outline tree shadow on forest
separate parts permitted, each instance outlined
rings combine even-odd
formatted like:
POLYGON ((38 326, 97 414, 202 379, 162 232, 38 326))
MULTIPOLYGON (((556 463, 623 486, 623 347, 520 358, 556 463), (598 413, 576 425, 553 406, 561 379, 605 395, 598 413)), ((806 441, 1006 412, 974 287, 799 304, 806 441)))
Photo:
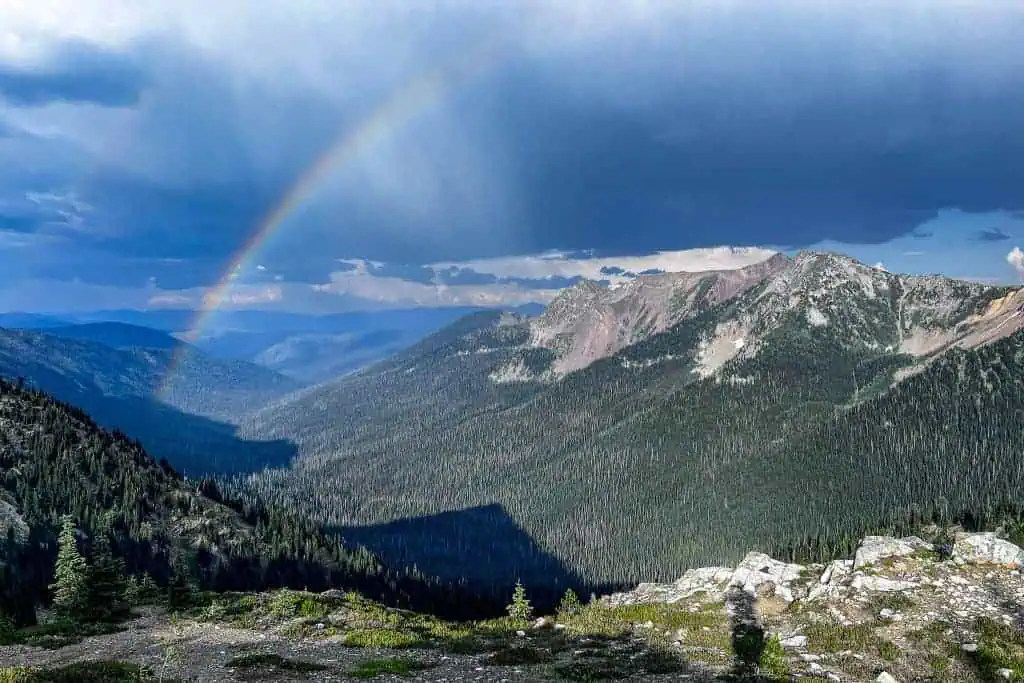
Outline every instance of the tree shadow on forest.
POLYGON ((333 529, 351 543, 365 546, 390 566, 414 566, 423 574, 451 581, 460 581, 477 590, 510 595, 516 580, 522 581, 535 608, 543 609, 555 606, 567 589, 572 589, 584 598, 591 593, 602 594, 621 589, 620 585, 590 584, 556 557, 544 549, 516 522, 500 504, 490 504, 458 510, 397 520, 377 525, 344 527, 333 529))

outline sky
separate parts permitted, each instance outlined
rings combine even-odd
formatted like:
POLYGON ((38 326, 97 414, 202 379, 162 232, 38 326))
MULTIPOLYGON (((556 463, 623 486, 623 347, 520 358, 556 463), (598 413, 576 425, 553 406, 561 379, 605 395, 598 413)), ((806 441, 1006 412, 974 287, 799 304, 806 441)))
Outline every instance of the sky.
POLYGON ((1024 8, 1018 0, 789 1, 491 0, 4 0, 0 5, 0 310, 57 312, 106 308, 183 307, 267 308, 315 313, 388 307, 523 303, 548 300, 557 289, 579 279, 747 262, 755 252, 683 252, 723 245, 793 251, 805 248, 836 250, 891 270, 1014 284, 1024 279, 1024 8))

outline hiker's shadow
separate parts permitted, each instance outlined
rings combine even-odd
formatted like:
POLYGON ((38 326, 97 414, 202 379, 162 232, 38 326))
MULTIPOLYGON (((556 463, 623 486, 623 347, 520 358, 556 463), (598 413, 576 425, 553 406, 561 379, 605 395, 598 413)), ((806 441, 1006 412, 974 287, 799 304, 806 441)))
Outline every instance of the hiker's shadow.
POLYGON ((730 676, 733 680, 746 681, 760 680, 759 665, 765 646, 765 633, 759 621, 755 605, 756 597, 736 586, 727 593, 726 602, 729 613, 732 647, 735 657, 733 668, 730 676))

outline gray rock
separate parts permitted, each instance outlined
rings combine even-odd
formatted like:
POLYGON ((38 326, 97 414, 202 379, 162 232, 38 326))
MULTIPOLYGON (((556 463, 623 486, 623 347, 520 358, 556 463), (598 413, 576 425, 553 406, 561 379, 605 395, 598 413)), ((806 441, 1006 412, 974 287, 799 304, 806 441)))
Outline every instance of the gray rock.
POLYGON ((849 560, 835 560, 828 564, 819 579, 820 584, 825 585, 837 583, 847 576, 848 576, 853 567, 853 561, 849 560))
POLYGON ((345 596, 345 592, 341 590, 337 589, 330 589, 320 593, 319 597, 326 599, 333 600, 342 600, 345 596))
POLYGON ((900 539, 883 536, 866 536, 861 541, 856 551, 852 568, 857 569, 874 564, 885 558, 909 555, 920 549, 931 549, 932 546, 921 539, 913 536, 900 539))
POLYGON ((808 643, 808 638, 803 635, 794 635, 779 641, 782 647, 788 649, 797 649, 806 647, 808 643))
POLYGON ((884 577, 874 576, 856 575, 851 582, 851 587, 857 590, 863 590, 881 592, 892 592, 908 590, 919 587, 916 582, 888 579, 884 577))
POLYGON ((806 591, 798 591, 800 595, 795 595, 791 582, 800 577, 807 569, 802 565, 785 563, 774 559, 763 553, 750 552, 737 567, 727 585, 731 588, 739 588, 752 595, 773 595, 787 602, 806 595, 806 591))
POLYGON ((1001 677, 1006 680, 1010 680, 1013 674, 1012 670, 1005 668, 999 668, 996 673, 1001 677))
POLYGON ((973 653, 978 651, 978 645, 975 643, 965 643, 961 645, 961 650, 969 653, 973 653))
POLYGON ((953 552, 955 557, 970 563, 992 563, 1011 566, 1019 568, 1024 566, 1024 551, 1013 543, 997 537, 993 532, 984 533, 961 533, 956 535, 953 552))
POLYGON ((875 678, 875 683, 898 683, 897 679, 887 672, 883 671, 875 678))

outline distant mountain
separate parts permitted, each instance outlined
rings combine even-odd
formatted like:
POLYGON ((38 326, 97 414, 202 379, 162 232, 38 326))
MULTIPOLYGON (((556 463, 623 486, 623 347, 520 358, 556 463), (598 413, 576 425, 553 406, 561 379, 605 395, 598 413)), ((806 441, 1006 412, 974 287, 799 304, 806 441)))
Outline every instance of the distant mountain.
MULTIPOLYGON (((310 315, 286 312, 253 310, 219 311, 214 324, 209 325, 197 338, 187 338, 194 347, 213 357, 253 362, 303 382, 315 383, 333 379, 378 361, 468 314, 486 309, 471 307, 448 307, 349 312, 329 315, 310 315)), ((59 317, 16 313, 0 314, 0 327, 15 329, 45 329, 48 333, 68 338, 95 341, 117 348, 176 348, 199 316, 195 311, 175 309, 102 310, 69 314, 59 317)), ((544 307, 531 304, 513 309, 525 315, 538 314, 544 307)))
MULTIPOLYGON (((303 390, 245 419, 239 432, 248 438, 274 438, 294 442, 299 454, 291 466, 235 482, 322 522, 341 526, 373 524, 498 503, 520 527, 587 581, 671 580, 687 567, 736 561, 753 546, 770 552, 785 540, 807 535, 837 542, 900 517, 985 506, 1017 495, 1024 481, 1024 291, 927 276, 900 276, 836 255, 806 252, 733 271, 649 275, 614 290, 585 282, 568 290, 535 319, 495 311, 473 314, 375 365, 337 381, 303 390)), ((449 541, 443 550, 457 566, 459 543, 449 541)))
MULTIPOLYGON (((367 366, 413 344, 425 336, 468 314, 486 309, 462 307, 458 308, 431 308, 356 312, 324 316, 301 316, 290 314, 265 314, 253 311, 239 311, 222 324, 228 327, 194 340, 197 347, 215 356, 248 360, 305 382, 316 383, 330 380, 367 366)), ((526 314, 538 313, 543 307, 526 305, 515 310, 526 314)))
POLYGON ((166 332, 146 327, 116 322, 95 322, 49 327, 45 329, 45 334, 70 339, 75 339, 98 342, 116 349, 134 348, 174 349, 181 346, 182 342, 166 332))
POLYGON ((0 328, 12 328, 41 329, 64 326, 68 325, 70 321, 66 319, 48 315, 31 313, 17 312, 8 312, 4 313, 0 313, 0 328))
POLYGON ((213 471, 244 471, 288 462, 294 451, 285 443, 247 444, 237 439, 233 425, 246 413, 265 406, 301 386, 298 382, 251 363, 210 358, 193 348, 180 344, 178 349, 144 348, 115 349, 101 342, 67 338, 30 330, 0 330, 0 376, 12 380, 23 378, 27 386, 40 389, 85 409, 106 427, 116 427, 141 440, 158 457, 164 457, 191 474, 213 471))

